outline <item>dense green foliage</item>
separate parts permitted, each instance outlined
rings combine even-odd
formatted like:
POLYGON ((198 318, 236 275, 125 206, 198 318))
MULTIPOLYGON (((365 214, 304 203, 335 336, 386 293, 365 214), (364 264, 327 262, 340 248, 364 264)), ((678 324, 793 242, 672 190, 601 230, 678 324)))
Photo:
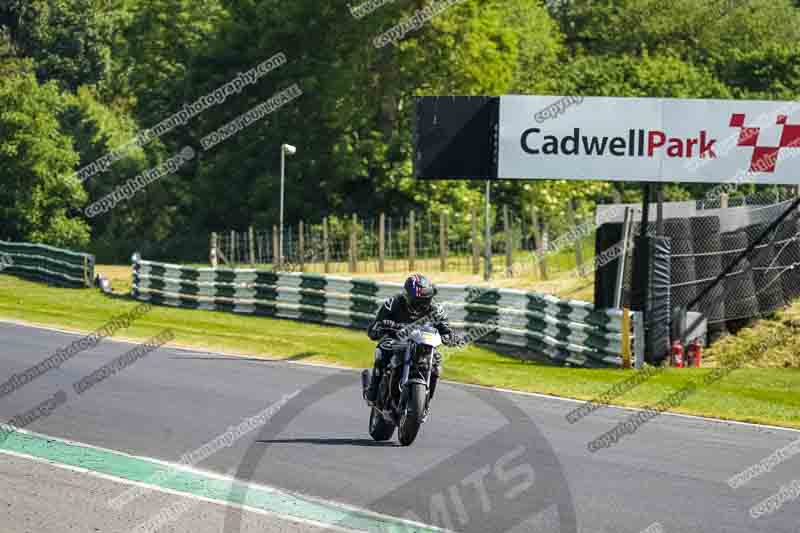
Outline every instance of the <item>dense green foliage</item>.
MULTIPOLYGON (((418 182, 411 178, 411 112, 414 96, 426 94, 560 94, 779 99, 794 100, 800 87, 800 9, 791 0, 618 0, 461 0, 394 45, 375 48, 374 39, 430 2, 422 0, 389 2, 363 18, 356 18, 343 0, 7 0, 0 5, 0 237, 90 248, 105 261, 126 259, 134 247, 153 258, 200 259, 210 230, 275 224, 278 211, 279 145, 285 141, 299 146, 299 154, 290 160, 287 187, 287 221, 317 222, 326 213, 405 213, 411 208, 449 211, 457 220, 481 203, 482 182, 418 182), (288 62, 163 135, 128 151, 108 169, 81 183, 74 173, 116 148, 281 51, 288 62), (185 145, 195 149, 199 157, 102 215, 87 219, 82 209, 131 178, 177 154, 185 145), (200 139, 296 82, 304 93, 296 100, 205 152, 200 139)), ((636 189, 598 182, 516 181, 496 185, 495 199, 517 207, 533 202, 555 216, 572 197, 587 211, 595 201, 636 196, 636 189)), ((675 199, 703 192, 704 185, 666 189, 675 199)))

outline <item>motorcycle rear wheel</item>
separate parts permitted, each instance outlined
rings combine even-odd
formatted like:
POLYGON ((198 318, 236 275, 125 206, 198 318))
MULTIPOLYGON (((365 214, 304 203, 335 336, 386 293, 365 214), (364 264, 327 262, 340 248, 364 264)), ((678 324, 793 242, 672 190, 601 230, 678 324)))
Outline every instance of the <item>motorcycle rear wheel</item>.
POLYGON ((399 442, 404 446, 408 446, 414 442, 421 426, 424 415, 427 393, 425 385, 416 383, 408 384, 408 402, 406 410, 401 420, 398 432, 399 442))
POLYGON ((386 441, 392 438, 395 430, 395 425, 385 420, 383 416, 376 408, 372 407, 371 409, 369 425, 369 431, 370 435, 374 440, 379 442, 386 441))

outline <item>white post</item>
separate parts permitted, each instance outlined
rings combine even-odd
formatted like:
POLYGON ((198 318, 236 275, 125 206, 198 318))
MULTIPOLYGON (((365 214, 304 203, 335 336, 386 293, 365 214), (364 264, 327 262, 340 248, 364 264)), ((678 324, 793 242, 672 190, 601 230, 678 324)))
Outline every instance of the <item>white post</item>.
POLYGON ((284 224, 284 193, 285 171, 285 149, 283 145, 281 146, 280 171, 280 197, 279 242, 278 264, 281 268, 283 264, 283 246, 284 224))
POLYGON ((632 210, 626 206, 624 214, 624 219, 622 229, 622 253, 618 259, 616 280, 617 284, 615 294, 614 303, 614 307, 618 309, 622 307, 622 297, 626 257, 628 252, 629 232, 629 228, 632 223, 632 210))
POLYGON ((294 155, 296 152, 296 147, 288 144, 281 144, 281 166, 280 189, 280 210, 279 233, 279 251, 278 256, 279 266, 283 267, 283 240, 284 232, 283 228, 284 222, 284 194, 285 172, 285 155, 294 155))

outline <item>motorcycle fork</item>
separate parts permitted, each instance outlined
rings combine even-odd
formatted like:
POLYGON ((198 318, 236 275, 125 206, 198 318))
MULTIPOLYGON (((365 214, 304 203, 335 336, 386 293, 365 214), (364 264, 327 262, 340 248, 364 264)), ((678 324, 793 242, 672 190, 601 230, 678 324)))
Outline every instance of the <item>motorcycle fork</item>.
POLYGON ((404 389, 409 377, 412 356, 413 350, 413 343, 408 343, 405 351, 403 365, 402 376, 400 381, 400 385, 401 389, 404 389))
POLYGON ((381 372, 381 379, 378 390, 378 397, 375 404, 382 410, 388 408, 391 403, 391 381, 393 378, 393 372, 390 366, 381 372))
POLYGON ((405 386, 408 380, 409 376, 413 352, 411 342, 404 350, 402 362, 397 366, 392 369, 392 374, 390 382, 390 396, 392 400, 392 408, 401 411, 403 410, 407 402, 407 390, 405 386))
POLYGON ((438 376, 429 371, 428 377, 429 385, 429 395, 428 404, 433 399, 438 381, 438 376))
POLYGON ((393 365, 394 359, 394 355, 390 364, 390 374, 387 378, 387 400, 386 404, 387 408, 397 408, 403 404, 404 376, 406 380, 408 374, 407 363, 407 355, 404 355, 403 361, 396 366, 393 365))

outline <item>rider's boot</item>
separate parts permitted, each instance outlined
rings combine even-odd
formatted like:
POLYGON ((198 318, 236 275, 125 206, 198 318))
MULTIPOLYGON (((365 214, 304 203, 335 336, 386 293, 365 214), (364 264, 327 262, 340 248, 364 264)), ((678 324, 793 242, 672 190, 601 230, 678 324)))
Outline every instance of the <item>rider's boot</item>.
POLYGON ((366 392, 366 400, 371 403, 375 403, 377 399, 378 395, 379 387, 381 379, 381 373, 380 369, 376 366, 371 373, 371 377, 369 385, 366 392))

